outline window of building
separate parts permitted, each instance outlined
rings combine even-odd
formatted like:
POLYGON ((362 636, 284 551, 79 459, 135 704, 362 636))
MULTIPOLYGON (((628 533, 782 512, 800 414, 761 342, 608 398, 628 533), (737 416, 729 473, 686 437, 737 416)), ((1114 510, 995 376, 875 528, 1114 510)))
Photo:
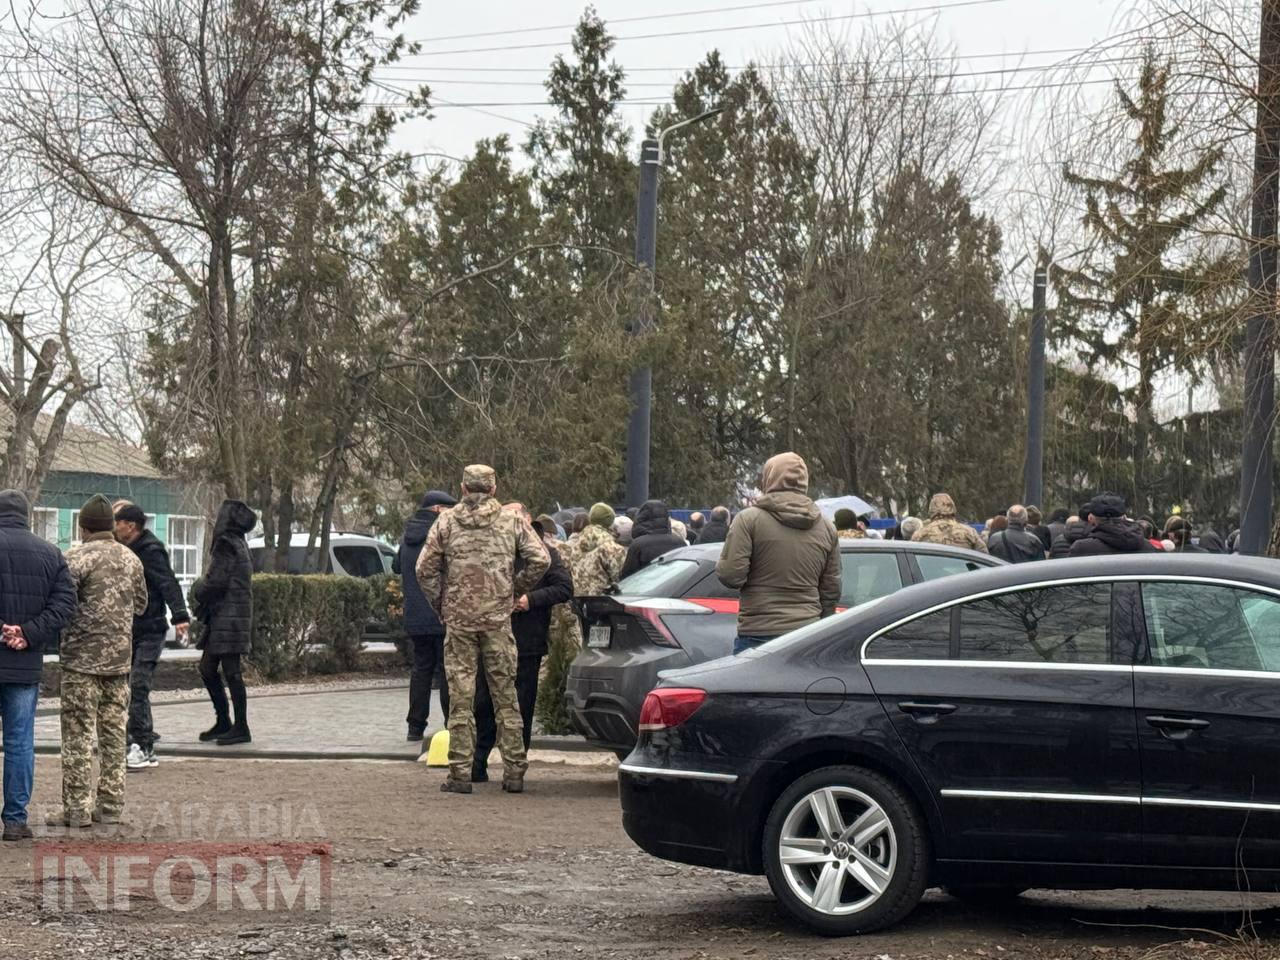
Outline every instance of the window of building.
POLYGON ((1085 583, 1010 592, 965 604, 961 609, 960 628, 960 656, 964 659, 986 661, 1071 663, 1109 663, 1109 637, 1111 586, 1105 583, 1085 583))
POLYGON ((200 576, 204 533, 204 522, 202 518, 183 516, 170 516, 168 523, 168 545, 175 574, 181 580, 191 582, 200 576))
POLYGON ((32 512, 32 532, 44 540, 52 544, 57 544, 59 540, 58 519, 60 514, 56 508, 47 508, 37 507, 32 512))
POLYGON ((82 543, 79 522, 80 510, 72 510, 71 517, 70 542, 72 547, 82 543))

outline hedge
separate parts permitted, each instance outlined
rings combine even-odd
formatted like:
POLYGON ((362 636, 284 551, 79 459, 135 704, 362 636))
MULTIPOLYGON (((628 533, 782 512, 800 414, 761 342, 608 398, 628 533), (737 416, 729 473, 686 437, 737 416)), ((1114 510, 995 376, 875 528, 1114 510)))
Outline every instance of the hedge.
POLYGON ((356 669, 365 629, 374 605, 374 595, 369 583, 363 579, 324 575, 256 574, 252 580, 254 621, 253 645, 248 660, 265 679, 275 679, 297 672, 330 672, 356 669))

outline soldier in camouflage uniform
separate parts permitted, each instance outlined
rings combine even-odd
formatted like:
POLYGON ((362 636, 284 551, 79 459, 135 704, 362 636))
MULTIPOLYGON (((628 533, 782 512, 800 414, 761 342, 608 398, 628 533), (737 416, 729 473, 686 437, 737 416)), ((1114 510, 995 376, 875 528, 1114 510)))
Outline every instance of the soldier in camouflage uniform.
POLYGON ((445 669, 451 697, 449 721, 449 776, 440 788, 445 792, 470 794, 475 737, 474 702, 478 660, 482 662, 493 703, 504 770, 503 791, 521 793, 527 765, 520 714, 514 682, 517 652, 510 619, 516 598, 528 592, 550 568, 550 558, 535 531, 519 517, 502 511, 496 498, 496 474, 490 466, 472 465, 464 470, 461 503, 441 514, 432 527, 415 569, 422 592, 445 625, 445 669), (519 575, 514 574, 517 554, 525 561, 519 575))
MULTIPOLYGON (((549 645, 552 650, 571 651, 574 655, 581 647, 581 634, 580 625, 570 603, 564 603, 553 606, 549 638, 549 645)), ((572 577, 574 549, 566 542, 561 542, 550 532, 555 530, 553 519, 545 514, 536 519, 543 532, 543 542, 548 551, 556 550, 572 577)))
POLYGON ((575 596, 596 596, 604 594, 608 588, 618 581, 628 553, 616 540, 611 532, 615 517, 613 509, 605 503, 596 503, 589 512, 589 525, 581 534, 572 555, 571 564, 575 596))
POLYGON ((61 721, 64 822, 69 826, 86 827, 94 820, 118 824, 123 811, 126 764, 126 735, 133 618, 146 612, 148 592, 143 566, 134 553, 114 538, 114 517, 111 502, 97 494, 82 507, 79 516, 82 542, 66 553, 67 565, 78 595, 78 610, 61 637, 61 721), (92 753, 96 733, 100 767, 96 793, 91 780, 92 753))
POLYGON ((955 503, 947 493, 939 493, 932 497, 929 504, 929 512, 930 518, 912 538, 916 541, 946 544, 973 549, 984 553, 988 552, 986 545, 972 527, 957 520, 955 503))

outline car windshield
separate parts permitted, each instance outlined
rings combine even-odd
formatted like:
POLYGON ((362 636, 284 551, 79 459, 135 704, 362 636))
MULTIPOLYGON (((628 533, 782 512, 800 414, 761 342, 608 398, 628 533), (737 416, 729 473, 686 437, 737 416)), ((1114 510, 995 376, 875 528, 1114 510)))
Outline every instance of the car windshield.
POLYGON ((622 580, 619 584, 616 593, 622 596, 649 597, 670 597, 675 586, 698 569, 698 564, 695 560, 675 559, 671 560, 655 562, 622 580))
POLYGON ((878 597, 827 618, 818 620, 813 623, 783 635, 745 652, 739 656, 752 656, 765 655, 787 649, 795 644, 802 643, 814 636, 849 620, 872 608, 883 601, 886 597, 878 597))

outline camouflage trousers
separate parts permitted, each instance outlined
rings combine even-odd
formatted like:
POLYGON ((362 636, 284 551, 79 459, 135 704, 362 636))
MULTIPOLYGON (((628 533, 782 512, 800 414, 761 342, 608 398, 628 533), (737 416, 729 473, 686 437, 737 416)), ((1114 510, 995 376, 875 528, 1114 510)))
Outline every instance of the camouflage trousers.
POLYGON ((127 714, 130 700, 129 675, 99 676, 64 669, 61 684, 61 748, 63 805, 65 812, 91 814, 95 805, 95 792, 92 780, 92 754, 96 734, 99 757, 99 774, 96 790, 96 804, 105 812, 117 815, 123 811, 125 796, 127 714))
POLYGON ((497 732, 497 745, 503 760, 506 777, 522 776, 527 768, 526 753, 523 741, 523 724, 515 687, 517 648, 509 626, 490 631, 466 631, 448 627, 444 643, 445 670, 450 694, 450 710, 448 720, 450 778, 457 781, 471 781, 476 733, 474 706, 477 671, 482 665, 493 703, 497 732))

